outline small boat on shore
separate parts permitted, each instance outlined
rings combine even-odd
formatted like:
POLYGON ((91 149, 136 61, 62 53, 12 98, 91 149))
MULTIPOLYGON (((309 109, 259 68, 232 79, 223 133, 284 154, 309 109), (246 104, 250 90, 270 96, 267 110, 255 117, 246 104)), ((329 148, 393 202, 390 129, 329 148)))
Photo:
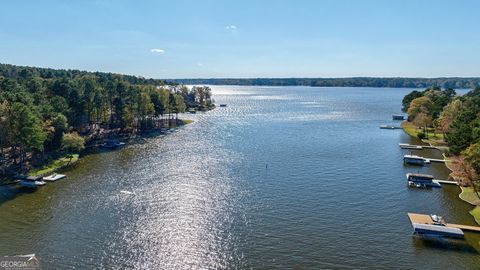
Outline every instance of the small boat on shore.
POLYGON ((60 174, 56 174, 56 173, 45 177, 43 177, 43 181, 47 181, 52 182, 62 179, 66 177, 66 175, 60 174))
POLYGON ((120 140, 114 139, 108 139, 104 141, 102 145, 101 143, 101 147, 109 149, 113 149, 121 147, 125 145, 127 145, 123 142, 118 141, 120 140))
POLYGON ((42 180, 42 177, 38 176, 29 176, 22 179, 18 182, 19 186, 24 187, 31 188, 35 188, 39 186, 42 186, 46 184, 47 183, 42 180))

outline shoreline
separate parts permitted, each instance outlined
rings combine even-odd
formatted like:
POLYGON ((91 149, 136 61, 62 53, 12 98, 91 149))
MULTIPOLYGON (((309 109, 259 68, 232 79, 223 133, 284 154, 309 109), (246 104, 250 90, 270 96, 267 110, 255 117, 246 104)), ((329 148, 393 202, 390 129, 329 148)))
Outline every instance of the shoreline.
MULTIPOLYGON (((472 193, 471 187, 465 187, 458 185, 461 191, 458 195, 459 199, 475 207, 468 212, 474 219, 476 223, 480 225, 480 199, 473 196, 469 196, 469 193, 472 193)), ((452 172, 454 172, 450 164, 454 161, 446 156, 445 151, 449 147, 445 145, 435 145, 435 141, 430 140, 426 139, 421 139, 421 141, 429 145, 442 152, 442 156, 444 157, 445 163, 445 167, 452 172)), ((412 130, 411 124, 407 121, 403 121, 401 125, 403 131, 407 134, 412 137, 419 138, 416 135, 416 130, 412 130)), ((454 177, 452 178, 459 183, 462 182, 454 177)))
MULTIPOLYGON (((55 159, 51 160, 47 163, 30 169, 24 174, 28 176, 38 176, 43 177, 64 169, 70 168, 79 162, 83 156, 96 153, 101 153, 98 141, 102 141, 103 139, 93 140, 90 146, 86 147, 81 153, 69 154, 66 153, 58 155, 55 159)), ((155 137, 162 135, 167 135, 169 134, 163 130, 169 130, 187 125, 192 123, 195 121, 188 119, 177 119, 175 127, 163 128, 157 129, 142 133, 136 133, 133 135, 127 137, 120 135, 111 137, 114 139, 124 139, 129 141, 129 144, 136 144, 139 139, 143 139, 155 137)), ((0 179, 0 186, 16 184, 15 176, 6 177, 0 179)))

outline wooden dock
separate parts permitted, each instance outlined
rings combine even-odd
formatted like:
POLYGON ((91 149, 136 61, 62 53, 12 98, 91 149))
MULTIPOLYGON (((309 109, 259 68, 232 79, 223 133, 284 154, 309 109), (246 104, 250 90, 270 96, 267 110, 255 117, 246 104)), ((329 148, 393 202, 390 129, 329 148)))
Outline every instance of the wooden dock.
MULTIPOLYGON (((411 222, 412 223, 423 224, 434 225, 432 218, 428 215, 412 213, 408 213, 408 216, 411 222)), ((447 223, 443 223, 446 227, 457 228, 463 230, 475 232, 479 232, 480 234, 480 227, 478 226, 463 225, 459 224, 447 223)))

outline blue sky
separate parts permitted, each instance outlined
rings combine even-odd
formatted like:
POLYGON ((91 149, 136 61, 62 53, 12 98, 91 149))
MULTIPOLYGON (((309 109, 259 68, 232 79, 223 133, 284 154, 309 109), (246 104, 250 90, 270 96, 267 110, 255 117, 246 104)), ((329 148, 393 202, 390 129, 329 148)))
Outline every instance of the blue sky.
POLYGON ((302 0, 280 1, 247 1, 166 1, 116 0, 76 1, 0 0, 0 62, 11 64, 114 72, 158 78, 263 77, 312 77, 395 76, 429 77, 446 76, 480 76, 480 1, 429 1, 425 0, 405 1, 355 0, 307 1, 302 0))

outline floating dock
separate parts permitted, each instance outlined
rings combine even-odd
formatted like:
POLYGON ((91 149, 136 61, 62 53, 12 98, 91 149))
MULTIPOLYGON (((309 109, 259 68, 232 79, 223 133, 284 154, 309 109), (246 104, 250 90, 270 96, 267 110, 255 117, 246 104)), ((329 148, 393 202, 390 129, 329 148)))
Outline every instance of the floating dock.
POLYGON ((399 143, 400 148, 405 149, 422 150, 424 149, 423 146, 419 145, 413 145, 400 143, 400 145, 399 143))
POLYGON ((399 126, 385 125, 380 125, 380 129, 401 129, 403 128, 399 126))
MULTIPOLYGON (((435 225, 435 224, 430 215, 419 214, 413 213, 408 213, 408 215, 413 227, 413 224, 418 224, 435 225)), ((448 228, 455 228, 467 231, 476 232, 480 233, 480 227, 478 226, 463 225, 459 224, 447 223, 446 222, 441 225, 437 225, 440 226, 444 226, 448 228)))
POLYGON ((431 163, 432 162, 443 163, 447 162, 443 159, 425 158, 420 156, 414 155, 404 155, 403 161, 404 159, 404 164, 422 165, 431 163))
POLYGON ((422 149, 438 149, 437 147, 428 145, 415 145, 404 143, 399 143, 399 147, 403 149, 424 150, 422 149))
POLYGON ((47 181, 52 182, 62 179, 66 177, 66 175, 60 174, 52 174, 52 175, 44 177, 43 178, 44 181, 47 181))

